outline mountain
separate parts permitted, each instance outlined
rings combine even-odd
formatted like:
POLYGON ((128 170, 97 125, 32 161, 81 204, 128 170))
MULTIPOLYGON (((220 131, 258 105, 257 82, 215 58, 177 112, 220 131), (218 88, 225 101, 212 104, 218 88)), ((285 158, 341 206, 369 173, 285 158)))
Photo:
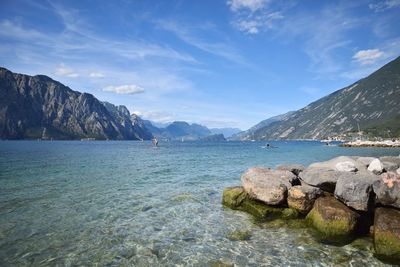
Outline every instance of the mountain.
POLYGON ((217 142, 226 141, 226 139, 223 134, 214 134, 204 137, 201 138, 200 141, 213 142, 217 142))
POLYGON ((204 137, 211 135, 211 131, 206 127, 195 123, 191 124, 183 121, 177 121, 173 122, 164 128, 159 128, 153 125, 151 121, 145 121, 146 126, 152 133, 155 136, 162 139, 177 140, 198 140, 204 137))
POLYGON ((290 111, 290 112, 272 117, 262 121, 249 129, 235 134, 230 137, 230 140, 251 140, 255 138, 254 135, 255 132, 260 129, 266 127, 275 122, 284 120, 286 118, 293 113, 294 113, 294 111, 290 111))
POLYGON ((241 129, 237 128, 231 128, 227 127, 229 128, 212 128, 208 129, 210 130, 212 134, 223 134, 224 136, 224 137, 228 138, 242 131, 241 129))
POLYGON ((140 118, 135 115, 131 116, 127 108, 123 106, 115 106, 106 102, 100 102, 91 94, 74 91, 68 87, 44 75, 31 76, 14 73, 4 68, 0 68, 0 139, 30 139, 34 138, 75 139, 85 138, 130 140, 151 139, 152 135, 146 128, 140 118))
POLYGON ((280 120, 258 129, 253 134, 253 138, 258 140, 277 139, 322 139, 333 136, 347 133, 357 131, 359 125, 360 129, 379 128, 389 122, 394 123, 393 128, 400 129, 400 120, 394 119, 400 115, 400 56, 367 77, 358 81, 351 85, 322 98, 295 112, 280 120))

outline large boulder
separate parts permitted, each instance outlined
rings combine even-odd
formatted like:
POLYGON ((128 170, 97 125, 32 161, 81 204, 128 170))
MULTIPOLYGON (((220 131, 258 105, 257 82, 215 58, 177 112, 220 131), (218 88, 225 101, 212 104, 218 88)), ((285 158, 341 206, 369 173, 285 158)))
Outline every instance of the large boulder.
POLYGON ((294 186, 289 189, 288 194, 288 205, 289 207, 298 211, 301 213, 306 214, 312 209, 314 202, 317 198, 323 194, 323 191, 318 188, 304 184, 302 185, 294 186))
POLYGON ((400 262, 400 211, 398 210, 387 208, 378 208, 375 210, 374 227, 374 241, 375 251, 378 256, 388 257, 398 263, 400 262))
POLYGON ((336 164, 335 165, 335 170, 345 172, 356 172, 358 170, 354 162, 349 161, 345 161, 343 162, 339 162, 336 164))
POLYGON ((285 203, 287 196, 287 192, 290 187, 297 182, 297 177, 291 171, 274 170, 267 168, 255 167, 247 170, 241 177, 242 185, 245 191, 253 198, 261 201, 267 204, 272 205, 277 205, 285 203))
POLYGON ((320 238, 325 241, 332 242, 342 242, 345 240, 349 240, 354 234, 358 219, 360 215, 346 206, 335 198, 330 196, 321 197, 316 200, 313 208, 309 213, 306 218, 311 225, 321 234, 320 238))
POLYGON ((379 158, 381 162, 391 162, 396 164, 400 166, 400 156, 384 156, 379 158))
POLYGON ((335 194, 335 197, 343 202, 348 206, 361 211, 368 211, 369 209, 374 203, 372 196, 373 196, 373 191, 372 187, 373 183, 379 179, 379 176, 366 172, 358 173, 353 175, 341 176, 337 181, 334 194, 335 194))
POLYGON ((369 171, 375 174, 381 174, 383 171, 383 166, 380 160, 379 159, 375 159, 369 164, 368 169, 369 171))
POLYGON ((376 159, 375 157, 358 157, 356 161, 358 165, 359 164, 360 164, 366 168, 364 169, 368 168, 368 167, 372 161, 376 159))
POLYGON ((384 173, 380 175, 380 179, 376 180, 373 185, 373 189, 376 195, 377 202, 383 205, 392 206, 400 209, 400 174, 393 172, 387 172, 389 173, 384 173))
POLYGON ((299 176, 301 180, 305 182, 306 184, 320 188, 325 191, 334 193, 335 188, 336 184, 339 178, 342 177, 346 178, 355 174, 352 172, 341 172, 334 170, 324 168, 320 169, 315 167, 310 168, 310 167, 301 172, 299 176))
POLYGON ((297 218, 298 214, 295 210, 287 208, 280 208, 267 205, 260 201, 251 198, 240 185, 235 187, 228 187, 224 189, 223 194, 222 201, 223 205, 235 210, 238 210, 246 212, 252 215, 257 219, 262 220, 270 220, 279 218, 290 219, 297 218))
POLYGON ((337 170, 336 165, 340 163, 346 162, 348 164, 354 164, 356 167, 356 161, 354 157, 342 156, 338 156, 340 157, 336 157, 327 161, 321 162, 313 163, 309 165, 309 168, 323 169, 332 170, 337 170))
POLYGON ((388 172, 392 171, 396 171, 399 167, 399 164, 395 163, 396 162, 386 161, 382 161, 382 164, 384 171, 388 172))
POLYGON ((293 173, 298 176, 300 172, 301 172, 306 168, 303 165, 299 164, 286 164, 282 165, 278 165, 276 169, 278 170, 289 171, 293 173))

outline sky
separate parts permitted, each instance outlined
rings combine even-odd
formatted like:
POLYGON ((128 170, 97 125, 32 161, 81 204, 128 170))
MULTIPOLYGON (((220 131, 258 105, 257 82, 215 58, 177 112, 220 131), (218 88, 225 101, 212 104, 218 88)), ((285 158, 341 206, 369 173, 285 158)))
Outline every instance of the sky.
POLYGON ((209 127, 236 127, 247 129, 263 119, 301 108, 313 101, 346 86, 366 76, 400 55, 400 0, 321 1, 307 0, 185 0, 59 1, 0 0, 0 65, 14 72, 32 75, 44 74, 78 91, 91 93, 100 100, 126 106, 132 112, 156 122, 169 122, 177 120, 200 123, 209 127))

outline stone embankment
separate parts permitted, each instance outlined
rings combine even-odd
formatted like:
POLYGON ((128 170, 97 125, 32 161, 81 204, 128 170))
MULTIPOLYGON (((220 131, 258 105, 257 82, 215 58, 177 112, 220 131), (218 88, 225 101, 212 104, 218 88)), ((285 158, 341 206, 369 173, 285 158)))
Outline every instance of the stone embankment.
POLYGON ((347 147, 391 147, 400 147, 400 140, 395 140, 375 141, 366 141, 356 140, 358 141, 349 142, 341 144, 338 146, 347 147))
POLYGON ((315 229, 321 241, 326 242, 340 244, 348 243, 359 236, 370 235, 374 238, 375 256, 388 260, 400 262, 400 157, 350 157, 342 156, 323 162, 314 163, 307 167, 297 164, 279 166, 275 169, 260 167, 250 168, 241 175, 241 186, 224 188, 222 203, 226 206, 236 210, 246 211, 261 220, 286 219, 304 218, 310 227, 315 229))

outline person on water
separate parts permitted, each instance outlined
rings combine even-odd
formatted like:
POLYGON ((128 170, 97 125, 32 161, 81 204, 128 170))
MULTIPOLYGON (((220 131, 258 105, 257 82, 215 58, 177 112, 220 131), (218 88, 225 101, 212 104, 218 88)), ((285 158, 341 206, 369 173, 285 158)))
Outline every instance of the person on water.
POLYGON ((158 141, 155 136, 152 140, 153 146, 158 147, 158 141))

